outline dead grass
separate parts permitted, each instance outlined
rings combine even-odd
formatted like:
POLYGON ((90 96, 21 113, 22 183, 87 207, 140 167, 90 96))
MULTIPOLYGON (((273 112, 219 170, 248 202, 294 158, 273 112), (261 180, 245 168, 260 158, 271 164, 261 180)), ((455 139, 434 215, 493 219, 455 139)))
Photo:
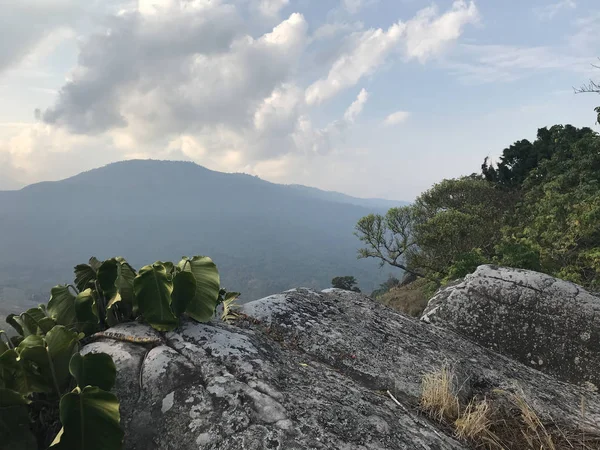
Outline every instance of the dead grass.
POLYGON ((472 399, 456 420, 454 422, 455 431, 456 437, 460 440, 470 442, 481 442, 487 444, 488 448, 500 449, 504 449, 495 433, 491 432, 492 422, 491 416, 492 414, 492 408, 490 402, 485 398, 481 400, 472 399))
POLYGON ((448 366, 444 366, 438 371, 427 374, 423 378, 422 383, 421 408, 428 413, 431 417, 440 422, 444 421, 453 421, 457 419, 459 414, 460 408, 458 397, 454 394, 455 390, 454 384, 456 379, 452 370, 448 366))
POLYGON ((419 317, 425 309, 427 305, 429 297, 427 294, 428 286, 428 280, 419 279, 409 284, 393 288, 377 299, 385 305, 413 317, 419 317))
MULTIPOLYGON (((420 407, 430 418, 439 422, 452 429, 457 438, 477 449, 502 450, 600 450, 600 435, 587 435, 579 430, 566 430, 561 428, 550 418, 542 419, 528 401, 523 391, 515 393, 499 390, 492 390, 489 397, 472 397, 466 406, 461 405, 458 394, 460 390, 455 373, 449 366, 445 365, 440 369, 423 376, 420 407)), ((586 414, 582 399, 582 418, 586 414)))

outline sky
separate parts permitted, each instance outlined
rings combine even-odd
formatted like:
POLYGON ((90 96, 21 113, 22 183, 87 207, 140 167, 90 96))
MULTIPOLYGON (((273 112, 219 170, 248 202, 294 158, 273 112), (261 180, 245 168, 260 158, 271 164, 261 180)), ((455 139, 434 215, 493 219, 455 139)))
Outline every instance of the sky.
POLYGON ((217 171, 249 173, 277 183, 298 183, 359 196, 410 201, 440 180, 477 172, 486 155, 496 160, 504 148, 519 139, 534 139, 538 128, 560 123, 599 129, 592 109, 600 104, 600 96, 572 92, 590 79, 600 80, 600 70, 593 67, 600 56, 600 4, 595 0, 161 0, 0 0, 0 189, 14 189, 37 181, 62 179, 119 160, 138 159, 190 160, 217 171))

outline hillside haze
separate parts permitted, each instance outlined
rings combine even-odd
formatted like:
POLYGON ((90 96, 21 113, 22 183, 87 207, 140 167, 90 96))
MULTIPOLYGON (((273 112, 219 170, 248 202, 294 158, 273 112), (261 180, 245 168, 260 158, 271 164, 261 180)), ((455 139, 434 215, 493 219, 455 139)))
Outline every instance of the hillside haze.
POLYGON ((116 163, 57 182, 43 182, 15 191, 0 191, 0 315, 34 301, 47 300, 49 289, 55 284, 72 283, 72 267, 92 256, 102 259, 121 255, 137 268, 157 260, 177 260, 183 255, 207 254, 215 260, 221 272, 223 286, 243 293, 243 300, 247 301, 297 286, 320 288, 328 287, 333 276, 354 275, 363 290, 370 291, 386 278, 388 271, 381 270, 376 262, 355 259, 359 241, 353 234, 354 225, 359 218, 371 212, 383 212, 389 206, 404 204, 380 200, 365 200, 303 186, 274 184, 249 175, 214 172, 190 162, 138 161, 116 163))

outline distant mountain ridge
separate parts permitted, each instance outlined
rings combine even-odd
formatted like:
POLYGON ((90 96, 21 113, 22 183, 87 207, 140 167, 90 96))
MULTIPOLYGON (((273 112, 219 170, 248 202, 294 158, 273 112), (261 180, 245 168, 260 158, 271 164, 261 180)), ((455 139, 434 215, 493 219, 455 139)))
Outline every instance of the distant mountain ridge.
POLYGON ((10 178, 10 188, 4 188, 0 187, 0 192, 7 190, 11 191, 16 190, 35 189, 39 187, 44 187, 54 183, 75 183, 83 179, 89 182, 90 178, 105 169, 113 169, 118 165, 143 162, 147 161, 159 163, 181 163, 195 166, 199 170, 203 170, 217 174, 242 177, 247 177, 259 180, 262 182, 272 184, 299 191, 307 195, 318 199, 367 207, 389 208, 407 205, 411 202, 397 200, 399 201, 379 198, 364 198, 356 197, 336 191, 323 190, 318 188, 297 184, 280 184, 267 181, 255 176, 243 173, 226 173, 214 171, 192 162, 184 161, 158 160, 130 160, 108 164, 101 167, 82 172, 71 177, 56 181, 44 181, 17 188, 19 184, 10 178))
POLYGON ((318 188, 295 184, 287 185, 288 186, 313 196, 320 199, 342 203, 354 204, 359 206, 384 208, 388 209, 394 207, 404 206, 409 204, 409 202, 403 201, 399 201, 377 198, 358 198, 334 191, 327 191, 319 189, 318 188))
POLYGON ((190 162, 135 160, 111 164, 60 181, 36 183, 17 191, 0 191, 0 306, 14 303, 20 291, 24 299, 40 293, 48 293, 51 286, 72 282, 72 267, 93 255, 102 259, 119 255, 125 257, 136 267, 159 260, 174 260, 184 255, 202 254, 211 256, 219 266, 224 287, 241 291, 245 301, 297 286, 326 288, 334 276, 355 275, 364 291, 370 291, 385 279, 389 273, 379 269, 376 261, 356 260, 356 251, 360 243, 353 233, 354 225, 359 218, 372 212, 383 212, 390 206, 400 206, 404 203, 362 199, 302 186, 273 184, 251 175, 215 172, 190 162))

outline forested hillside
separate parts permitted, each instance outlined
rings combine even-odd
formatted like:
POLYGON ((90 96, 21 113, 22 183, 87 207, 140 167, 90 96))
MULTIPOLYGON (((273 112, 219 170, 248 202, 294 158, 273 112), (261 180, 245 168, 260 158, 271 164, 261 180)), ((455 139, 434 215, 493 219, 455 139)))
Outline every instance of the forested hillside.
POLYGON ((480 173, 456 179, 443 180, 418 197, 414 205, 391 209, 384 215, 370 214, 357 223, 357 234, 363 243, 360 255, 411 271, 413 279, 420 279, 418 289, 392 286, 392 292, 383 298, 388 288, 377 292, 385 302, 417 315, 425 305, 426 299, 440 286, 473 272, 478 265, 489 264, 540 271, 581 285, 593 291, 600 291, 600 135, 589 128, 577 128, 570 125, 557 125, 539 129, 535 141, 521 140, 504 149, 498 161, 484 160, 480 173), (415 308, 416 297, 420 306, 415 308))
POLYGON ((16 191, 0 192, 0 299, 3 310, 21 310, 23 302, 46 300, 51 286, 71 280, 73 266, 95 255, 102 260, 120 254, 137 266, 150 260, 170 260, 191 253, 211 256, 219 266, 224 286, 243 293, 242 300, 246 301, 297 286, 325 288, 334 276, 351 272, 360 282, 362 288, 370 291, 385 278, 386 272, 380 270, 375 262, 357 261, 353 226, 359 218, 371 212, 383 212, 380 201, 373 201, 374 207, 368 208, 369 201, 303 187, 278 185, 248 175, 213 172, 191 162, 131 161, 109 165, 62 181, 41 183, 16 191))

